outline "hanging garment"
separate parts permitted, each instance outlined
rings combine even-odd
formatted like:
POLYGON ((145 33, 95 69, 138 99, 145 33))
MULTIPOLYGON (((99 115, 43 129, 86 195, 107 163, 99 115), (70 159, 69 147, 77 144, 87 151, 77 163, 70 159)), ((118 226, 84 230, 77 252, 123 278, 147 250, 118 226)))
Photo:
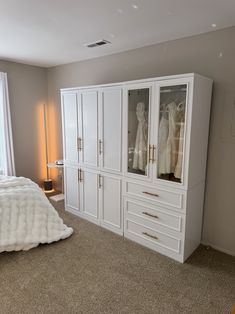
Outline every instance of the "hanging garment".
POLYGON ((138 169, 144 171, 146 170, 147 160, 147 150, 148 130, 148 126, 146 116, 145 107, 145 103, 141 102, 137 104, 136 109, 136 114, 138 121, 138 126, 137 130, 135 146, 133 162, 133 169, 138 169))
POLYGON ((176 131, 177 111, 177 105, 173 102, 167 105, 169 124, 169 130, 167 142, 166 153, 166 172, 169 173, 174 173, 176 165, 177 159, 177 144, 176 131))
POLYGON ((169 130, 169 123, 168 119, 165 118, 163 113, 163 115, 160 121, 159 128, 159 151, 158 159, 159 175, 167 173, 167 168, 166 164, 167 158, 167 142, 169 130))
POLYGON ((182 171, 183 152, 184 136, 184 123, 182 120, 180 123, 179 144, 178 153, 178 158, 175 170, 174 175, 176 178, 181 179, 182 171))

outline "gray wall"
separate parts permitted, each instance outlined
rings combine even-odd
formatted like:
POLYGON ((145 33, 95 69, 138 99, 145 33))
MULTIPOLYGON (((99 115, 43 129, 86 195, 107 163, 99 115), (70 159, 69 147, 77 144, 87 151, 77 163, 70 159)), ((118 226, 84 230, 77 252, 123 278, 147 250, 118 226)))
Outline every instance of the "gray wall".
POLYGON ((8 77, 9 93, 10 105, 12 121, 13 137, 15 158, 16 170, 18 176, 23 176, 28 177, 39 183, 45 178, 45 161, 44 146, 41 111, 43 103, 47 101, 47 70, 42 68, 4 61, 0 61, 0 72, 7 72, 8 77))
POLYGON ((107 83, 165 75, 178 74, 189 72, 196 72, 214 79, 214 85, 209 146, 207 179, 203 236, 203 242, 228 252, 235 254, 235 126, 235 113, 232 121, 232 112, 234 108, 235 90, 235 27, 217 31, 188 38, 176 40, 126 52, 100 58, 55 67, 48 69, 48 98, 51 111, 56 117, 57 125, 53 123, 54 127, 51 131, 55 136, 50 136, 54 139, 53 146, 54 152, 51 152, 52 159, 60 158, 62 154, 60 119, 60 105, 59 92, 60 88, 80 86, 85 85, 107 83))

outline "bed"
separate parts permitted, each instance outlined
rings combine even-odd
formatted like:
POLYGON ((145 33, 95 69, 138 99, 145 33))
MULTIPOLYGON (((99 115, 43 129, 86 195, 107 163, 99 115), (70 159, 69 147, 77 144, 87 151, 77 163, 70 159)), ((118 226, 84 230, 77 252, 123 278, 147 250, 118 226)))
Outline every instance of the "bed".
POLYGON ((38 185, 33 182, 29 179, 22 177, 12 177, 0 176, 0 253, 6 251, 11 251, 28 250, 39 245, 39 244, 50 243, 64 239, 68 237, 73 233, 73 229, 65 225, 55 209, 50 203, 47 198, 38 185))

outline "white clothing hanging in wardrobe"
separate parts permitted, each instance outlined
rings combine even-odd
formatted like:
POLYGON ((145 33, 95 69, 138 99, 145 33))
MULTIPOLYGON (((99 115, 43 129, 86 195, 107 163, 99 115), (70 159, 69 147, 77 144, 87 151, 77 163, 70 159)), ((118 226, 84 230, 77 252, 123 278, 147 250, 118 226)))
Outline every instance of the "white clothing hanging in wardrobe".
POLYGON ((147 141, 148 137, 147 130, 148 129, 147 122, 146 118, 145 105, 143 102, 139 102, 136 107, 136 114, 138 121, 138 126, 137 130, 135 146, 133 162, 133 169, 138 169, 144 171, 146 170, 147 160, 147 141))
POLYGON ((183 153, 184 135, 184 122, 181 121, 180 124, 179 142, 178 154, 178 158, 174 174, 175 177, 181 179, 182 171, 183 153))
POLYGON ((177 110, 177 106, 175 102, 173 102, 167 105, 168 114, 169 126, 169 130, 166 151, 166 173, 174 173, 177 160, 177 149, 176 130, 176 122, 177 110))
POLYGON ((159 158, 158 162, 159 170, 159 175, 167 173, 167 167, 166 163, 167 157, 167 142, 169 130, 169 121, 164 116, 164 111, 161 119, 159 127, 159 158))

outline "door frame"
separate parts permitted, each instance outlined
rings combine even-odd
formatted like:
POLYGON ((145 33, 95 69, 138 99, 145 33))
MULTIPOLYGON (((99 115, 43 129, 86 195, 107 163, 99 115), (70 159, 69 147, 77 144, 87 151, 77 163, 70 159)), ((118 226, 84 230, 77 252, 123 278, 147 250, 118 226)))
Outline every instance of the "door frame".
POLYGON ((187 185, 189 157, 190 142, 191 128, 192 104, 193 100, 193 78, 189 78, 185 78, 169 79, 155 82, 155 101, 154 110, 152 115, 154 120, 153 125, 153 144, 156 148, 155 153, 155 160, 153 164, 153 184, 177 188, 186 189, 187 185), (159 125, 159 121, 160 113, 159 115, 160 107, 160 88, 170 86, 177 86, 178 85, 187 85, 186 100, 185 120, 184 137, 183 153, 182 170, 182 182, 180 183, 157 178, 158 152, 158 143, 159 125))
POLYGON ((151 115, 152 109, 154 102, 154 82, 141 82, 143 83, 129 84, 125 84, 124 88, 123 89, 123 155, 123 172, 125 177, 147 182, 151 182, 152 180, 152 162, 148 162, 147 175, 140 175, 128 172, 128 91, 130 90, 143 89, 148 88, 149 90, 149 102, 148 125, 148 141, 147 148, 152 142, 152 125, 153 121, 151 115))

